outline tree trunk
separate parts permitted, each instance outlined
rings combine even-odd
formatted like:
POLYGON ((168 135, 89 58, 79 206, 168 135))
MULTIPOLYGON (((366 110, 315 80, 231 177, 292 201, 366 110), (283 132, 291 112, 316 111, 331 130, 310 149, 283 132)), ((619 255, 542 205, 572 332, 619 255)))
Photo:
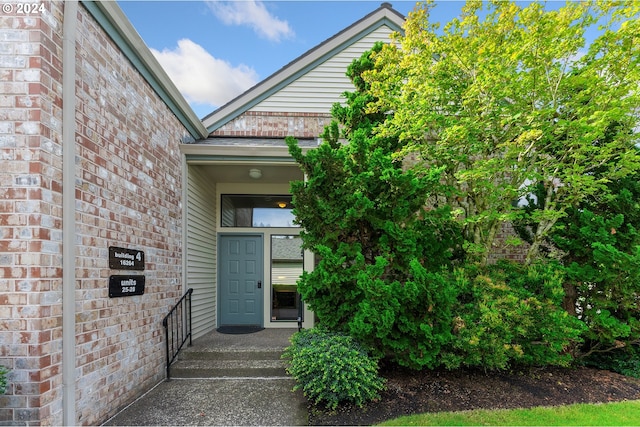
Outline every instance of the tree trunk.
MULTIPOLYGON (((533 240, 526 255, 525 264, 530 265, 538 256, 540 246, 546 237, 548 232, 550 231, 557 221, 557 217, 554 216, 550 218, 540 220, 537 225, 533 240)), ((548 184, 547 187, 544 204, 544 212, 555 211, 555 203, 552 203, 555 191, 553 185, 548 184)))
POLYGON ((569 314, 573 316, 577 316, 576 305, 578 295, 577 292, 577 288, 575 284, 570 282, 563 283, 563 287, 565 294, 563 299, 562 306, 567 312, 569 314))
POLYGON ((484 247, 484 250, 481 258, 480 263, 483 267, 487 265, 489 260, 489 256, 493 247, 493 244, 498 228, 501 224, 499 221, 493 221, 492 225, 489 228, 485 241, 480 243, 482 243, 484 247))

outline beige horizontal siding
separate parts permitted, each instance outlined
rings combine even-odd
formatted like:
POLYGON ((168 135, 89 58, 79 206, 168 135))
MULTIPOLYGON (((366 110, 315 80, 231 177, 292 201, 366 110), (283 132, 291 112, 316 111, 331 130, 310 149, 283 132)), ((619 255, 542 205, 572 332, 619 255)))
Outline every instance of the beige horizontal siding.
POLYGON ((287 112, 328 113, 334 103, 344 101, 342 94, 346 91, 353 91, 354 87, 345 75, 347 68, 353 60, 360 57, 362 53, 372 48, 376 41, 388 41, 392 30, 386 26, 381 26, 376 30, 352 44, 323 63, 314 68, 298 79, 253 107, 250 111, 271 112, 287 112))
POLYGON ((303 266, 302 262, 298 263, 291 263, 283 265, 272 265, 272 285, 296 285, 299 279, 303 272, 303 266))
POLYGON ((191 165, 188 169, 187 230, 186 267, 187 287, 193 288, 192 307, 193 337, 198 337, 215 328, 216 324, 216 289, 216 240, 215 207, 216 194, 215 185, 206 179, 200 167, 191 165))

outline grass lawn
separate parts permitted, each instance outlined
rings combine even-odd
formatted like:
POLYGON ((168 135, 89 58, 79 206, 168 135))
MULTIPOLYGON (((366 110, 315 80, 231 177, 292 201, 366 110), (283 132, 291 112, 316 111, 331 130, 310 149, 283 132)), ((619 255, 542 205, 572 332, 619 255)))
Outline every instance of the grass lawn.
POLYGON ((579 404, 555 407, 540 407, 528 409, 500 410, 478 410, 454 412, 428 413, 403 417, 388 421, 382 424, 392 426, 400 425, 469 426, 491 425, 498 426, 640 426, 640 400, 602 404, 579 404))

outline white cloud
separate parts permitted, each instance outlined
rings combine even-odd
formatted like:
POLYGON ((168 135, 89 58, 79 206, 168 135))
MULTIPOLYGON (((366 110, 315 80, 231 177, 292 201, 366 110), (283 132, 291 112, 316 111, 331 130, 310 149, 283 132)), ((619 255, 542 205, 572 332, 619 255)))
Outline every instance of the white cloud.
POLYGON ((172 50, 165 49, 160 51, 151 48, 152 52, 182 94, 189 103, 207 104, 216 107, 223 105, 257 83, 259 75, 251 68, 242 64, 235 67, 226 61, 214 57, 206 51, 203 47, 188 39, 180 39, 176 49, 172 50))
POLYGON ((262 1, 251 0, 235 1, 224 1, 210 0, 207 3, 212 12, 223 22, 228 25, 248 25, 260 36, 279 43, 282 38, 288 38, 293 37, 294 33, 287 21, 281 20, 270 13, 262 1))

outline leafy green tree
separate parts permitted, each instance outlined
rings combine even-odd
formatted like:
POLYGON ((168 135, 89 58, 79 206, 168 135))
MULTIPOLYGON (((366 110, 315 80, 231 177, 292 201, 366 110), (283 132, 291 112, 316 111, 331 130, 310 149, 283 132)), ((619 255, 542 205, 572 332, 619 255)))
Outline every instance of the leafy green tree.
POLYGON ((505 222, 523 219, 534 225, 526 261, 530 264, 540 257, 540 249, 558 220, 585 198, 604 195, 609 191, 608 182, 627 176, 640 168, 640 158, 632 147, 638 143, 640 92, 640 4, 636 2, 569 2, 559 10, 546 10, 542 4, 535 2, 523 7, 508 1, 468 1, 461 16, 441 28, 428 20, 434 2, 426 1, 407 17, 404 35, 396 35, 394 43, 384 47, 375 58, 375 66, 362 74, 374 100, 369 109, 394 112, 377 130, 379 136, 396 135, 404 146, 399 156, 418 152, 423 167, 442 170, 441 181, 447 189, 432 196, 431 204, 452 206, 463 226, 467 254, 482 265, 486 264, 498 232, 505 222), (539 189, 541 208, 526 211, 513 204, 539 189), (600 34, 587 48, 584 31, 596 25, 603 26, 600 34))
MULTIPOLYGON (((548 240, 542 247, 546 249, 547 255, 561 261, 566 274, 563 286, 565 291, 563 306, 567 312, 581 319, 588 328, 584 333, 585 343, 575 354, 585 357, 595 352, 607 352, 640 342, 640 311, 637 306, 640 290, 640 171, 621 179, 611 180, 607 185, 607 192, 586 197, 576 206, 567 208, 565 216, 559 220, 551 231, 548 240)), ((525 241, 531 242, 536 229, 536 224, 524 221, 515 227, 525 241)), ((530 213, 542 208, 543 197, 533 197, 524 209, 530 213)), ((602 172, 595 170, 594 176, 602 172)))
MULTIPOLYGON (((454 297, 437 271, 448 264, 457 243, 458 230, 448 208, 425 208, 432 189, 439 186, 440 170, 426 168, 416 171, 406 167, 402 160, 394 156, 401 148, 395 135, 377 136, 371 130, 386 116, 380 111, 365 111, 363 107, 374 101, 360 77, 363 71, 372 67, 369 51, 350 66, 348 73, 357 89, 354 93, 346 94, 346 106, 335 105, 332 112, 338 120, 326 129, 321 146, 303 153, 293 138, 288 139, 289 150, 306 174, 306 181, 292 183, 295 219, 303 228, 302 236, 305 248, 312 250, 321 260, 312 272, 305 272, 298 284, 300 292, 323 326, 335 331, 347 332, 363 344, 373 349, 376 357, 390 355, 402 364, 412 366, 434 366, 442 344, 447 342, 450 335, 450 311, 454 297)), ((380 43, 372 51, 382 49, 380 43)))
POLYGON ((432 195, 448 190, 442 183, 440 169, 422 167, 414 170, 400 155, 403 147, 397 137, 388 134, 381 136, 374 133, 375 126, 391 115, 364 109, 375 100, 361 75, 375 66, 370 58, 383 48, 380 43, 352 64, 348 71, 357 91, 346 95, 346 106, 336 105, 331 113, 339 120, 325 130, 323 145, 304 154, 293 139, 288 140, 290 151, 305 172, 307 180, 292 184, 296 220, 301 226, 304 245, 320 259, 313 272, 305 272, 298 284, 301 293, 323 327, 347 333, 372 350, 372 354, 412 368, 475 366, 497 369, 513 364, 567 364, 571 356, 563 351, 579 339, 582 324, 562 310, 562 276, 551 266, 501 264, 495 268, 461 264, 454 254, 460 245, 461 230, 446 204, 436 208, 432 195))

